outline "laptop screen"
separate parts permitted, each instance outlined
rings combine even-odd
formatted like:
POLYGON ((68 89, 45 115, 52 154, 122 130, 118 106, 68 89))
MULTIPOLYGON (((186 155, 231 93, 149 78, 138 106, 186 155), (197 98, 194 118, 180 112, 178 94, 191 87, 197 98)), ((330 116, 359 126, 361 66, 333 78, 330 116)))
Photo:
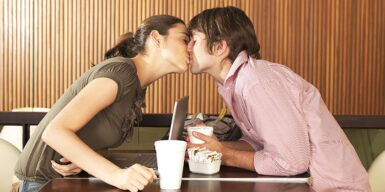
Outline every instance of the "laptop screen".
POLYGON ((185 120, 188 106, 189 95, 184 97, 175 102, 171 125, 169 135, 169 140, 183 140, 182 135, 185 120))

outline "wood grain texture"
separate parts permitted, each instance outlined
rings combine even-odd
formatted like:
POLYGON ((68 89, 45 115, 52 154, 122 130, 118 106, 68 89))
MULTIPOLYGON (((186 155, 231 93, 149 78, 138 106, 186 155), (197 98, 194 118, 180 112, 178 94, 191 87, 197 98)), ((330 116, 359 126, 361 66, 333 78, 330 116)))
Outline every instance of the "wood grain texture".
MULTIPOLYGON (((112 46, 122 33, 135 30, 142 20, 152 15, 168 14, 180 17, 187 23, 196 14, 207 8, 232 5, 243 9, 253 22, 261 45, 261 58, 286 65, 318 88, 327 105, 333 114, 350 115, 385 115, 385 28, 385 3, 381 0, 318 0, 314 1, 296 0, 287 1, 283 0, 268 1, 262 0, 112 0, 0 0, 0 111, 9 111, 15 108, 28 107, 51 107, 64 91, 86 70, 103 59, 103 53, 112 46)), ((144 111, 148 113, 171 113, 174 101, 185 95, 190 95, 189 113, 219 113, 224 104, 217 92, 215 81, 206 74, 199 75, 185 74, 169 74, 148 87, 146 99, 147 107, 144 111)))

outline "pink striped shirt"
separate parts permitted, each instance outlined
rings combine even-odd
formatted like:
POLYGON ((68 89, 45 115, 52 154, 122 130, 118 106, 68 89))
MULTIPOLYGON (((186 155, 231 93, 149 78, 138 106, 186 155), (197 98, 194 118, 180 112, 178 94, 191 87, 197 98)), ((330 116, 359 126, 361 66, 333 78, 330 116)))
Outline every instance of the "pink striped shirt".
POLYGON ((324 103, 318 90, 312 85, 285 66, 262 60, 256 60, 247 56, 246 52, 241 52, 234 62, 223 84, 218 83, 219 91, 232 114, 237 124, 241 129, 244 135, 242 139, 249 143, 256 151, 254 157, 254 166, 257 173, 267 175, 294 175, 309 171, 312 179, 312 187, 317 191, 370 191, 368 176, 353 147, 340 127, 324 103))

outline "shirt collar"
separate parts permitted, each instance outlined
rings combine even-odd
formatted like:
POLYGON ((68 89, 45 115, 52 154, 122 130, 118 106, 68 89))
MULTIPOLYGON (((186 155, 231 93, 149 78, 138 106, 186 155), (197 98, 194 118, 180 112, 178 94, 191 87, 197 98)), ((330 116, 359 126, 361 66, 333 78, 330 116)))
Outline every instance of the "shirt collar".
POLYGON ((232 84, 233 86, 233 81, 229 80, 231 79, 235 79, 233 78, 232 77, 237 74, 236 73, 240 67, 248 61, 248 56, 246 52, 247 51, 243 51, 239 53, 232 65, 224 81, 223 85, 219 82, 217 82, 218 90, 220 94, 224 97, 227 92, 226 90, 231 90, 232 84))
POLYGON ((247 51, 243 51, 241 52, 240 52, 234 61, 226 77, 223 85, 226 85, 226 82, 233 76, 234 76, 237 71, 242 65, 248 61, 248 56, 246 52, 247 51))

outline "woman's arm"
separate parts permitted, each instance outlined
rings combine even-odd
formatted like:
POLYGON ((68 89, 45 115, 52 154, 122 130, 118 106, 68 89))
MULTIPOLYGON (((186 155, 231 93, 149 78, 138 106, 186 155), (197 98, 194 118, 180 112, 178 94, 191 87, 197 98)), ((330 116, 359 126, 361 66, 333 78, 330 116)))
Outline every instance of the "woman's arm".
MULTIPOLYGON (((73 163, 68 160, 68 159, 64 157, 59 160, 60 162, 61 163, 65 163, 64 165, 62 164, 60 164, 52 160, 51 161, 52 166, 54 170, 63 176, 66 176, 75 175, 79 174, 82 170, 80 167, 73 163)), ((103 149, 101 150, 95 151, 104 157, 106 157, 107 153, 108 153, 108 149, 103 149)))
POLYGON ((157 176, 150 169, 139 166, 130 169, 123 170, 97 153, 82 141, 75 133, 83 127, 99 112, 113 103, 117 95, 118 87, 117 83, 111 79, 107 78, 97 78, 91 82, 78 93, 49 124, 43 133, 42 138, 49 146, 75 164, 90 174, 95 176, 108 183, 122 189, 127 189, 134 190, 135 187, 140 189, 150 181, 157 176), (132 180, 121 180, 128 177, 132 180), (138 178, 131 178, 132 175, 138 178))

